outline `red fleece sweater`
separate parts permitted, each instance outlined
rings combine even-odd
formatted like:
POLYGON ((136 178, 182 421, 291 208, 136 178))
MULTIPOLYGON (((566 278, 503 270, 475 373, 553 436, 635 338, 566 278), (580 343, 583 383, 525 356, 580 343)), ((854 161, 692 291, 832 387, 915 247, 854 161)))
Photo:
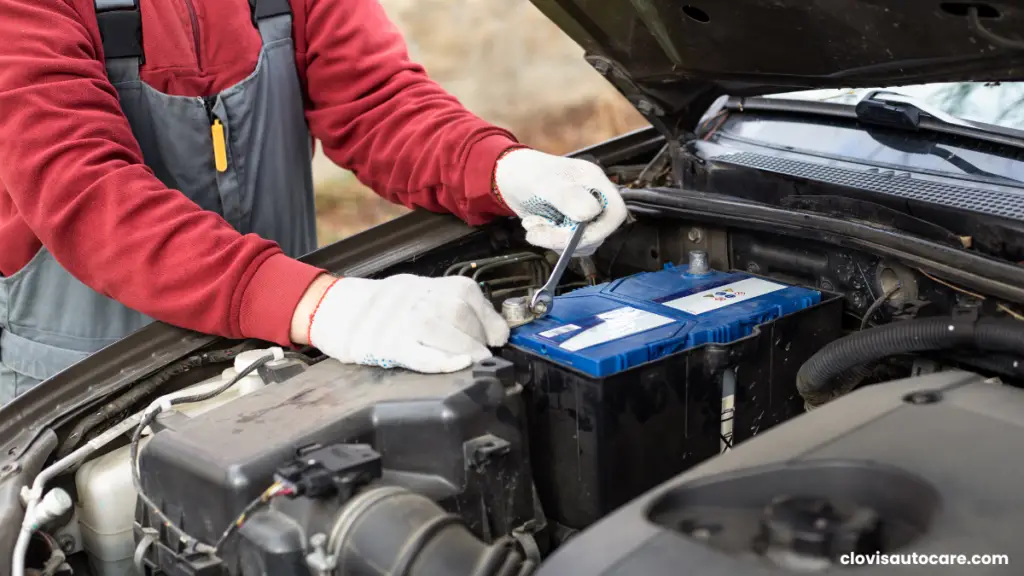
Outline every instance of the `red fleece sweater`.
MULTIPOLYGON (((197 331, 234 337, 255 337, 287 345, 291 314, 304 291, 320 270, 284 256, 276 244, 253 235, 242 236, 216 214, 202 210, 178 191, 166 188, 147 167, 106 75, 93 0, 0 0, 0 225, 0 275, 14 275, 44 245, 73 276, 94 289, 152 317, 197 331)), ((313 135, 331 159, 389 200, 440 212, 452 212, 473 225, 509 213, 491 195, 491 177, 497 156, 515 143, 512 135, 473 116, 409 59, 403 39, 376 0, 291 0, 298 70, 306 91, 306 116, 313 135)), ((246 0, 143 0, 144 81, 163 93, 190 96, 212 95, 240 81, 254 69, 261 43, 246 0)))

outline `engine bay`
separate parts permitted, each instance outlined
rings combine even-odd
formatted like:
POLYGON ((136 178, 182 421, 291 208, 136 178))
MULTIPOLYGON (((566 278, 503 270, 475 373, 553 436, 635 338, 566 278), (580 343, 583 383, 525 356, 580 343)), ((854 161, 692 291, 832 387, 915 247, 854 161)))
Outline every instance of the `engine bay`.
MULTIPOLYGON (((591 257, 574 259, 546 316, 531 317, 522 304, 546 282, 558 255, 529 248, 515 227, 500 222, 432 250, 402 259, 379 273, 471 276, 513 327, 509 344, 462 373, 432 375, 341 364, 311 348, 286 352, 259 342, 220 342, 149 375, 122 394, 62 423, 58 459, 102 438, 105 446, 52 482, 74 503, 48 518, 28 549, 29 564, 48 574, 125 575, 393 575, 669 574, 695 559, 731 573, 823 571, 838 567, 840 555, 899 550, 927 538, 968 541, 982 552, 991 530, 968 537, 934 518, 956 483, 925 460, 902 460, 877 437, 858 430, 872 419, 846 416, 843 406, 889 414, 866 397, 881 394, 894 410, 944 409, 943 395, 1024 404, 1020 355, 1024 327, 1014 307, 936 276, 902 258, 776 229, 725 225, 667 208, 657 209, 649 196, 674 183, 666 156, 648 153, 605 167, 617 182, 646 194, 631 206, 633 218, 591 257), (857 434, 871 437, 849 449, 825 450, 833 468, 786 446, 813 426, 825 426, 820 446, 857 434), (915 496, 909 510, 898 509, 880 486, 915 496), (170 408, 147 420, 141 410, 158 400, 170 408), (816 514, 829 519, 827 528, 805 523, 816 514), (626 542, 649 551, 643 559, 626 542)), ((992 426, 959 427, 964 442, 993 433, 992 426)), ((892 444, 901 446, 929 439, 909 433, 892 444)), ((1003 433, 1022 433, 1018 416, 1003 433)))

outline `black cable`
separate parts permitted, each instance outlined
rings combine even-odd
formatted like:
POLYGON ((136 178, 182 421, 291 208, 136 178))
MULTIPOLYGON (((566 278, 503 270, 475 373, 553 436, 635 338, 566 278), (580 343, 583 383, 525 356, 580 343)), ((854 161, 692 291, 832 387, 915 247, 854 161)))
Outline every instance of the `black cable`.
MULTIPOLYGON (((162 412, 163 408, 158 406, 145 414, 133 433, 129 449, 130 464, 133 484, 139 498, 167 529, 177 535, 179 540, 185 545, 186 550, 194 549, 201 552, 215 552, 216 548, 210 547, 185 532, 174 523, 144 492, 138 468, 138 452, 142 431, 151 424, 158 414, 162 412)), ((269 354, 253 362, 230 380, 210 392, 175 398, 169 401, 170 406, 188 403, 201 402, 217 396, 236 384, 243 378, 275 358, 273 354, 269 354)))
POLYGON ((130 444, 129 453, 132 472, 132 482, 139 498, 169 531, 174 533, 187 549, 198 548, 201 543, 178 527, 145 493, 142 487, 137 467, 138 449, 142 430, 153 422, 160 410, 153 410, 144 416, 134 431, 130 444))
POLYGON ((237 383, 246 376, 274 359, 273 354, 269 354, 258 359, 237 374, 229 381, 208 392, 193 395, 174 398, 169 402, 172 406, 181 404, 201 402, 212 398, 219 395, 237 383))
POLYGON ((902 286, 898 283, 893 287, 874 301, 865 313, 861 320, 860 330, 864 330, 866 327, 870 319, 902 286))
POLYGON ((291 494, 291 490, 277 483, 275 483, 263 493, 248 504, 239 515, 224 531, 214 546, 215 550, 220 551, 226 542, 245 522, 255 511, 268 505, 273 498, 282 495, 291 494))
POLYGON ((1014 39, 1006 38, 995 33, 986 28, 981 22, 977 6, 968 6, 967 11, 969 22, 969 26, 972 31, 993 45, 1002 48, 1017 50, 1024 50, 1024 41, 1014 39))
POLYGON ((74 426, 63 444, 57 452, 57 457, 61 458, 73 452, 85 439, 89 433, 115 416, 128 410, 137 403, 174 377, 199 367, 232 360, 240 353, 251 347, 251 343, 243 343, 229 348, 196 354, 171 364, 140 382, 113 400, 109 402, 81 420, 74 426))

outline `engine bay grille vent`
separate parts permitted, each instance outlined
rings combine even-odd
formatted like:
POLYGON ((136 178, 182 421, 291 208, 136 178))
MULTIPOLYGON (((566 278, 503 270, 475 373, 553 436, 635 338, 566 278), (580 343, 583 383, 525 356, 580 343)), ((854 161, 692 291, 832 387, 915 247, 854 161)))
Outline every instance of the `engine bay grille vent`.
POLYGON ((1024 220, 1024 191, 1017 193, 973 188, 914 178, 907 172, 875 169, 855 170, 748 152, 742 152, 714 157, 715 162, 761 170, 831 184, 852 187, 911 200, 929 203, 1017 220, 1024 220))

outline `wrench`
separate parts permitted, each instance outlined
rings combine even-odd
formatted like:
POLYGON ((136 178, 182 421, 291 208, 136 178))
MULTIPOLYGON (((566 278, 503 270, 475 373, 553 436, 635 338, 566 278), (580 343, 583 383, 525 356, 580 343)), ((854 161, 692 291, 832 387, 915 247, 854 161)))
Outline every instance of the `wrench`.
POLYGON ((570 238, 568 244, 559 257, 547 282, 536 292, 531 300, 530 309, 536 316, 542 316, 550 311, 556 289, 573 256, 576 249, 584 234, 588 222, 580 222, 570 238))

